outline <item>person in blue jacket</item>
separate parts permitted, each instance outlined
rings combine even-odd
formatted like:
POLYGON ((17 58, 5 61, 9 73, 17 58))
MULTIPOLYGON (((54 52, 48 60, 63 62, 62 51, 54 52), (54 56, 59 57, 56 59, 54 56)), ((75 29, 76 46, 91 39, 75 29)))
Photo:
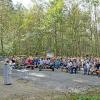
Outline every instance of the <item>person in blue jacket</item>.
POLYGON ((56 59, 58 60, 55 60, 55 68, 58 68, 56 69, 60 68, 61 63, 60 59, 56 59))

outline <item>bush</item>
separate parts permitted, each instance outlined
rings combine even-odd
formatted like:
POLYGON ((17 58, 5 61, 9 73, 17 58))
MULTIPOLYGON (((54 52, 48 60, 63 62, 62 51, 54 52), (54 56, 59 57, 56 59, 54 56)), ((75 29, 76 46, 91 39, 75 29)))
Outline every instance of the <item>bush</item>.
POLYGON ((80 96, 75 100, 100 100, 100 96, 80 96))

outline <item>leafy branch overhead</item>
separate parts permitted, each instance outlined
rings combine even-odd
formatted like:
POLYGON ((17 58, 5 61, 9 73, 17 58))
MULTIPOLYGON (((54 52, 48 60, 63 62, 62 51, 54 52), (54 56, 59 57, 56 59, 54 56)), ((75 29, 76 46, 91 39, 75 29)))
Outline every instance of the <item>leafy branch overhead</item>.
POLYGON ((100 56, 100 5, 100 1, 98 0, 50 0, 46 1, 32 0, 33 4, 33 7, 29 9, 25 8, 22 4, 13 5, 13 2, 10 0, 3 0, 1 1, 0 2, 0 54, 13 55, 25 54, 26 55, 36 55, 34 54, 44 55, 46 52, 51 51, 55 53, 56 55, 61 56, 83 56, 87 54, 89 54, 93 56, 100 56))

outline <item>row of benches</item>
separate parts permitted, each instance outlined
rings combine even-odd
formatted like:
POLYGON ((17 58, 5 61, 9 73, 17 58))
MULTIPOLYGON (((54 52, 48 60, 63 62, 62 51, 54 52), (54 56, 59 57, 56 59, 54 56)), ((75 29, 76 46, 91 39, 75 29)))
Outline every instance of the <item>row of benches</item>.
MULTIPOLYGON (((46 70, 50 70, 54 71, 54 67, 47 66, 45 67, 40 65, 39 67, 38 65, 39 71, 46 70)), ((35 67, 36 69, 36 66, 32 65, 21 65, 22 68, 31 68, 33 71, 35 67)), ((91 76, 92 75, 96 74, 96 75, 100 76, 100 70, 93 70, 95 71, 90 71, 91 76)), ((65 71, 68 72, 68 68, 67 70, 64 66, 63 68, 62 66, 61 71, 65 71)))

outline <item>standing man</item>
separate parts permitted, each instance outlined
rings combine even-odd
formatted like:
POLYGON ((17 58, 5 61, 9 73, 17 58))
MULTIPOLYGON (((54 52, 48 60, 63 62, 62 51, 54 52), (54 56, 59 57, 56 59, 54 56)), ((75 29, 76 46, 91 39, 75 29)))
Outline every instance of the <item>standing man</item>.
POLYGON ((11 72, 12 69, 9 63, 9 59, 7 59, 5 65, 4 63, 3 71, 4 81, 4 85, 12 85, 11 72))
POLYGON ((72 73, 73 71, 76 75, 78 66, 77 62, 77 59, 74 59, 73 62, 73 68, 72 71, 73 69, 72 73))

